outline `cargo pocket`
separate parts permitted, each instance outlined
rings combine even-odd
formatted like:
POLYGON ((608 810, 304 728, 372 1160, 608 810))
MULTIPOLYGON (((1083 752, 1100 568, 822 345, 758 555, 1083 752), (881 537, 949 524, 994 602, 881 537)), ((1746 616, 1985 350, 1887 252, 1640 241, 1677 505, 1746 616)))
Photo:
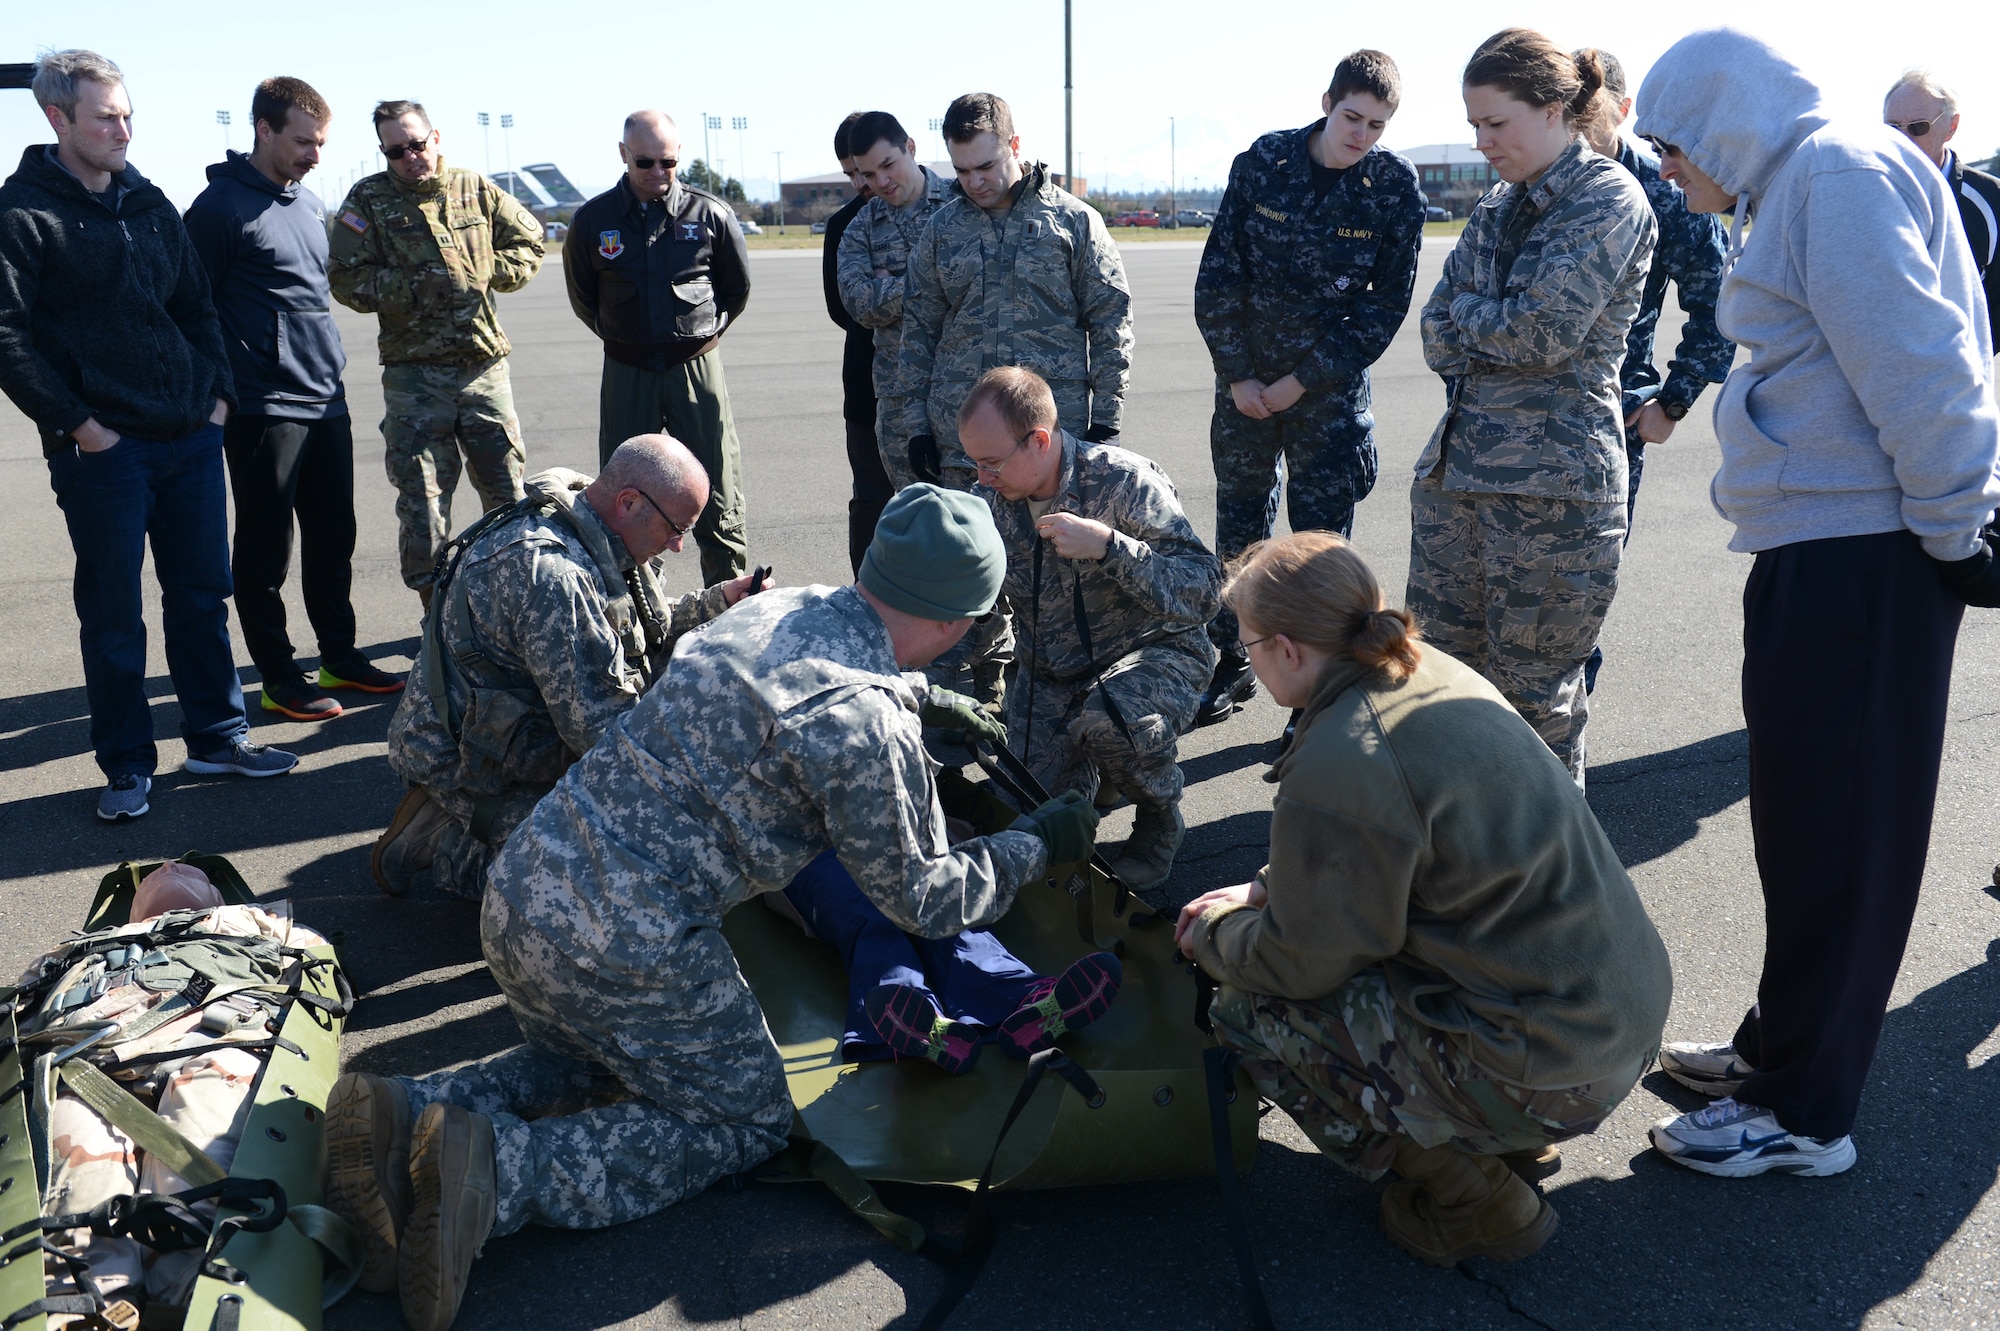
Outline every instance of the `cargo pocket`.
POLYGON ((1600 532, 1594 522, 1587 529, 1533 534, 1523 540, 1510 568, 1488 567, 1489 593, 1501 599, 1494 631, 1498 647, 1550 660, 1583 659, 1598 638, 1615 591, 1622 548, 1621 531, 1600 532))
POLYGON ((511 786, 554 784, 568 767, 569 754, 550 721, 515 690, 474 689, 468 704, 460 734, 461 757, 468 787, 478 793, 497 793, 511 786))

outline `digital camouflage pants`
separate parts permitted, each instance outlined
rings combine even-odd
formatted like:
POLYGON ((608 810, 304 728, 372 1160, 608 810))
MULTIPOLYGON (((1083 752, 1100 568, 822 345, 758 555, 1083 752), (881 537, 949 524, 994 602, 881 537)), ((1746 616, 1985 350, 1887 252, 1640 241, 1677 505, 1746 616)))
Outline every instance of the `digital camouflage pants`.
POLYGON ((1531 1150, 1594 1131, 1637 1082, 1655 1052, 1635 1060, 1628 1074, 1564 1090, 1533 1090, 1489 1077, 1443 1033, 1418 1023, 1395 1004, 1383 970, 1370 967, 1321 1000, 1303 1002, 1253 994, 1224 986, 1210 1012, 1220 1041, 1245 1053, 1244 1065, 1261 1095, 1287 1112, 1329 1159, 1367 1180, 1387 1173, 1402 1136, 1427 1149, 1450 1142, 1470 1153, 1492 1155, 1531 1150))
POLYGON ((521 498, 525 451, 513 402, 507 360, 503 357, 473 365, 398 363, 383 366, 385 470, 398 492, 399 553, 404 582, 414 590, 430 588, 436 561, 452 533, 452 497, 463 468, 486 511, 521 498))
MULTIPOLYGON (((1292 531, 1325 530, 1351 537, 1356 506, 1372 491, 1377 478, 1377 452, 1372 435, 1373 417, 1365 407, 1357 411, 1349 400, 1325 394, 1308 394, 1290 408, 1259 421, 1237 411, 1228 383, 1218 381, 1211 427, 1211 455, 1216 484, 1216 554, 1226 564, 1251 545, 1273 536, 1282 488, 1288 521, 1292 531)), ((1225 649, 1238 641, 1238 626, 1234 613, 1224 607, 1210 625, 1211 639, 1225 649)))
POLYGON ((402 1079, 415 1114, 432 1102, 448 1102, 491 1118, 495 1132, 498 1237, 531 1223, 566 1229, 602 1228, 646 1216, 701 1191, 719 1178, 757 1166, 783 1146, 794 1114, 778 1051, 720 929, 690 929, 648 976, 619 979, 586 971, 518 917, 498 892, 488 892, 481 915, 482 950, 527 1043, 504 1053, 422 1078, 402 1079))
POLYGON ((1584 674, 1615 594, 1627 522, 1626 504, 1447 490, 1427 475, 1413 483, 1411 551, 1405 605, 1419 623, 1426 640, 1489 678, 1583 786, 1588 700, 1584 674))
POLYGON ((529 815, 547 788, 515 789, 468 804, 462 793, 432 798, 452 816, 440 829, 432 863, 432 885, 446 895, 477 901, 483 898, 487 871, 512 832, 529 815))
POLYGON ((1090 680, 1061 682, 1039 675, 1030 681, 1024 665, 1008 692, 1008 743, 1052 794, 1074 789, 1091 796, 1101 784, 1143 805, 1171 805, 1179 799, 1183 782, 1177 762, 1177 739, 1191 723, 1214 666, 1214 651, 1200 633, 1187 633, 1168 643, 1153 644, 1118 660, 1103 672, 1103 692, 1090 680), (1109 692, 1127 726, 1123 729, 1110 717, 1103 694, 1109 692))

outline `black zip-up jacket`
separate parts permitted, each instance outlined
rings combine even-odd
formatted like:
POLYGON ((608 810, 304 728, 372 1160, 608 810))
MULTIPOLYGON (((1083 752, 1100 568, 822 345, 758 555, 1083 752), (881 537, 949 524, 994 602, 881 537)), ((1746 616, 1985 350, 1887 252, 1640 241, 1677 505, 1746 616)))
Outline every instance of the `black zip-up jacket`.
POLYGON ((235 405, 235 389, 205 273, 179 217, 164 194, 130 166, 113 178, 115 203, 109 207, 53 159, 50 145, 27 147, 19 168, 0 188, 0 388, 39 427, 45 455, 64 447, 69 435, 91 417, 116 432, 162 441, 185 437, 206 423, 218 398, 235 405))
POLYGON ((563 252, 566 285, 574 312, 603 340, 608 357, 636 368, 657 370, 688 361, 705 352, 743 311, 749 295, 747 248, 733 210, 714 195, 676 180, 662 201, 643 205, 622 177, 614 188, 586 202, 573 216, 563 252))
POLYGON ((2000 350, 2000 179, 1967 166, 1961 156, 1952 152, 1946 175, 1958 205, 1973 256, 1981 274, 1991 332, 1995 348, 2000 350))
POLYGON ((225 161, 207 167, 209 184, 184 216, 184 223, 209 279, 243 413, 302 420, 334 418, 347 414, 342 373, 347 360, 332 314, 328 266, 329 244, 325 208, 317 196, 298 182, 282 187, 265 177, 243 154, 231 152, 225 161))
POLYGON ((874 330, 860 324, 850 315, 840 294, 838 279, 838 254, 841 236, 868 198, 859 195, 841 206, 828 220, 824 237, 823 262, 823 285, 829 316, 845 333, 842 367, 843 413, 844 420, 875 423, 877 402, 873 382, 874 330))

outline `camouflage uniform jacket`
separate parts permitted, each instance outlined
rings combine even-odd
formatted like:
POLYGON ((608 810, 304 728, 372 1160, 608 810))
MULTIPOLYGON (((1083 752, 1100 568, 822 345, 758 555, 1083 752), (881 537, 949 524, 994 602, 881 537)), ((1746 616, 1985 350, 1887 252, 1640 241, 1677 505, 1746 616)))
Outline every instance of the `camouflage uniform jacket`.
POLYGON ((983 486, 975 490, 990 503, 1009 560, 1003 587, 1017 637, 1016 657, 1047 678, 1063 682, 1085 680, 1142 646, 1184 640, 1192 654, 1207 655, 1206 625, 1217 612, 1222 578, 1219 562, 1198 537, 1181 508, 1174 486, 1156 462, 1118 446, 1086 444, 1062 431, 1062 465, 1050 512, 1069 513, 1106 523, 1113 531, 1104 559, 1063 561, 1037 532, 1027 501, 1009 501, 983 486), (1079 583, 1096 661, 1087 653, 1076 629, 1074 582, 1079 583))
MULTIPOLYGON (((1020 885, 1047 873, 1041 838, 1016 830, 950 845, 918 716, 919 696, 898 669, 886 627, 855 588, 809 587, 764 591, 684 640, 664 676, 542 800, 493 865, 488 886, 576 964, 592 972, 645 978, 657 971, 657 958, 683 954, 691 932, 717 928, 727 910, 756 894, 781 890, 815 857, 833 848, 867 897, 903 930, 939 938, 986 925, 1007 911, 1020 885)), ((734 976, 676 976, 689 986, 734 976)))
POLYGON ((476 798, 525 787, 546 789, 633 704, 658 672, 679 636, 719 615, 725 607, 721 585, 668 602, 659 587, 654 564, 636 566, 623 543, 577 493, 588 478, 557 469, 528 480, 528 497, 551 496, 568 502, 575 525, 535 507, 498 521, 473 541, 460 560, 450 589, 435 602, 441 644, 453 655, 470 693, 464 697, 448 671, 446 686, 463 723, 455 740, 429 683, 429 661, 421 655, 410 675, 390 734, 391 767, 460 817, 469 817, 476 798), (665 632, 650 649, 634 600, 634 583, 649 599, 665 632), (466 620, 455 614, 459 586, 465 590, 466 620))
POLYGON ((1618 375, 1627 333, 1640 301, 1658 229, 1640 183, 1616 163, 1593 152, 1579 137, 1532 185, 1497 184, 1476 206, 1421 317, 1426 360, 1449 384, 1448 408, 1416 465, 1425 476, 1442 464, 1444 489, 1624 504, 1627 478, 1618 375))
POLYGON ((929 218, 951 195, 954 184, 926 168, 922 168, 926 186, 924 195, 897 209, 879 197, 870 197, 843 233, 838 252, 838 282, 842 302, 856 321, 874 331, 873 383, 877 397, 893 396, 904 313, 904 288, 910 256, 929 218), (891 276, 875 277, 875 269, 886 269, 891 276))
POLYGON ((1308 145, 1325 126, 1324 119, 1306 128, 1267 134, 1236 159, 1201 260, 1195 284, 1195 316, 1222 382, 1274 381, 1292 373, 1309 393, 1337 393, 1361 409, 1367 405, 1366 369, 1386 351, 1409 311, 1421 245, 1424 203, 1416 172, 1404 158, 1379 147, 1368 152, 1321 200, 1315 197, 1308 145))
POLYGON ((355 185, 330 222, 329 276, 334 297, 358 312, 379 314, 379 356, 383 363, 477 364, 510 353, 497 316, 495 294, 520 290, 535 276, 544 255, 543 227, 521 202, 478 173, 440 163, 436 174, 412 185, 386 171, 366 177, 355 185))
POLYGON ((1119 427, 1132 350, 1131 297, 1120 255, 1096 209, 1053 185, 1045 164, 1030 164, 1007 212, 996 219, 974 204, 954 181, 950 198, 933 213, 911 254, 905 286, 897 394, 904 398, 903 436, 931 433, 928 409, 934 393, 961 399, 983 372, 996 366, 1017 365, 1033 370, 1049 382, 1066 425, 1119 427))
POLYGON ((1659 160, 1644 147, 1622 140, 1617 161, 1639 180, 1652 207, 1659 229, 1657 250, 1644 287, 1640 307, 1626 339, 1626 352, 1620 376, 1624 399, 1621 409, 1628 415, 1644 403, 1640 392, 1663 383, 1654 361, 1655 339, 1669 279, 1675 283, 1686 322, 1657 401, 1691 408, 1708 384, 1726 380, 1734 358, 1736 345, 1721 333, 1716 323, 1716 306, 1727 263, 1726 233, 1718 216, 1692 213, 1683 190, 1661 178, 1659 160))

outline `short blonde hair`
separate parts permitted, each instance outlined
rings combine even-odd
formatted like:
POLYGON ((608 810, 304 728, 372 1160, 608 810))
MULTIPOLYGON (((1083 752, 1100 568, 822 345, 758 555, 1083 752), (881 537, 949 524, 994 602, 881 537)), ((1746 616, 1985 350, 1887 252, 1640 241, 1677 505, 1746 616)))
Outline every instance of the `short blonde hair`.
POLYGON ((1397 683, 1407 678, 1420 662, 1420 632, 1408 610, 1387 608, 1376 575, 1345 538, 1327 531, 1308 531, 1256 543, 1231 564, 1221 598, 1245 628, 1260 634, 1282 635, 1336 657, 1348 657, 1367 667, 1385 669, 1397 683))
POLYGON ((1014 366, 1003 366, 987 371, 977 382, 959 409, 957 420, 961 430, 985 405, 992 404, 1012 434, 1018 438, 1037 428, 1046 428, 1053 434, 1057 427, 1059 416, 1052 392, 1045 381, 1033 371, 1014 366))

